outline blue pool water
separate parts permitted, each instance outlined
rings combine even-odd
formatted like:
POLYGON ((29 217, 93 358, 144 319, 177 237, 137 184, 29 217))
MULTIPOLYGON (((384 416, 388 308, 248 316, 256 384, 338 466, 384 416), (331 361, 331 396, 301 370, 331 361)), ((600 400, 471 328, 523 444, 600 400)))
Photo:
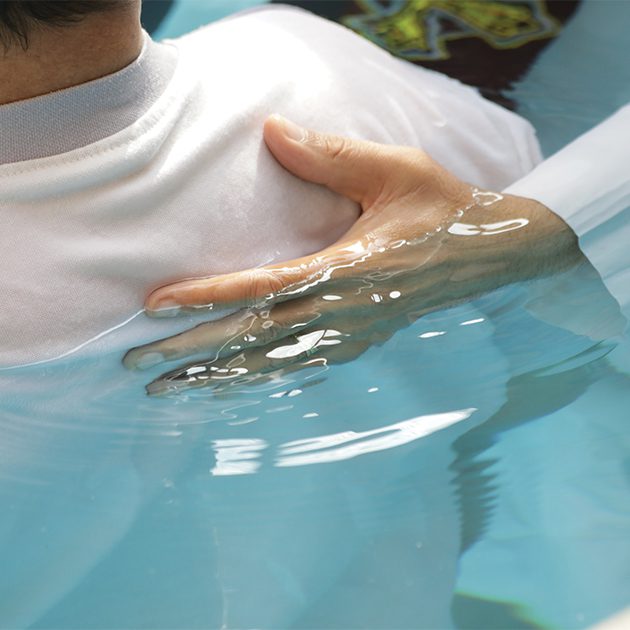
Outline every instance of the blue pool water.
MULTIPOLYGON (((500 290, 476 302, 428 316, 350 364, 276 375, 270 383, 215 393, 201 389, 168 398, 152 399, 142 393, 147 374, 127 374, 119 367, 120 351, 107 352, 111 339, 103 340, 98 355, 3 373, 1 468, 2 627, 67 628, 346 628, 440 628, 457 627, 585 627, 628 603, 629 524, 627 476, 629 385, 627 343, 619 338, 593 339, 542 321, 538 295, 552 293, 555 280, 500 290)), ((576 274, 578 289, 558 307, 566 318, 580 303, 596 297, 600 307, 583 321, 573 318, 573 329, 618 331, 619 313, 599 285, 576 274)))
MULTIPOLYGON (((140 628, 586 628, 630 604, 630 356, 625 319, 603 285, 581 268, 567 275, 502 289, 466 305, 428 315, 351 363, 332 367, 320 364, 252 386, 193 390, 162 398, 147 398, 143 385, 161 372, 129 373, 120 366, 125 329, 97 341, 90 353, 37 367, 0 371, 0 508, 0 628, 77 629, 140 628)), ((556 41, 516 91, 523 112, 536 123, 546 151, 559 147, 623 102, 628 83, 585 105, 576 97, 575 118, 559 117, 558 98, 538 87, 557 78, 575 44, 556 41)), ((180 3, 160 34, 173 35, 209 17, 201 3, 180 3)), ((587 1, 569 27, 579 33, 607 15, 587 1)), ((580 75, 582 92, 601 75, 586 63, 580 75)), ((602 3, 620 21, 629 11, 627 3, 602 3)), ((609 65, 620 80, 628 68, 609 65)))

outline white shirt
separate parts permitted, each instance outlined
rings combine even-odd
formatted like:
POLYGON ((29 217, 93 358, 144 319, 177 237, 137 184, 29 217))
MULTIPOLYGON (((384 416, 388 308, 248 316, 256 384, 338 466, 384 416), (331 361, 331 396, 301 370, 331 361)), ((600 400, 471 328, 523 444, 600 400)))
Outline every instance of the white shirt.
MULTIPOLYGON (((261 134, 264 118, 276 111, 310 127, 383 142, 420 146, 460 177, 486 188, 501 189, 531 170, 540 158, 533 130, 525 120, 481 98, 476 91, 444 76, 403 63, 342 27, 295 9, 277 8, 250 12, 209 26, 164 45, 169 52, 159 52, 169 77, 160 94, 135 106, 138 118, 129 122, 129 104, 122 104, 124 127, 116 130, 116 119, 104 124, 89 108, 99 93, 99 81, 22 103, 0 107, 0 126, 9 129, 5 119, 21 121, 20 106, 61 111, 69 98, 90 142, 55 154, 49 154, 68 132, 67 125, 50 120, 48 138, 41 141, 44 156, 0 164, 0 256, 3 302, 0 331, 0 366, 27 363, 55 358, 124 321, 139 310, 147 293, 163 283, 189 277, 219 274, 312 252, 338 239, 357 217, 357 209, 351 202, 291 176, 276 163, 264 145, 261 134)), ((186 322, 152 323, 150 327, 129 327, 129 345, 185 327, 186 322)), ((147 64, 147 55, 122 72, 124 81, 108 90, 105 100, 148 73, 138 72, 137 64, 147 64)), ((24 129, 24 138, 37 144, 33 128, 24 129)), ((116 74, 100 82, 117 81, 116 74)))
MULTIPOLYGON (((525 121, 481 99, 474 91, 444 77, 401 63, 341 28, 298 11, 275 8, 221 22, 169 44, 179 57, 163 90, 153 102, 133 103, 138 119, 98 130, 89 143, 0 166, 1 225, 4 309, 0 331, 0 363, 36 361, 62 353, 130 316, 154 284, 183 277, 225 271, 311 251, 335 239, 357 216, 354 206, 286 174, 266 152, 260 134, 263 118, 276 110, 308 126, 377 140, 421 146, 461 177, 498 190, 529 173, 539 158, 533 131, 525 121)), ((213 419, 204 400, 177 406, 149 406, 142 393, 143 375, 112 370, 106 359, 36 372, 30 379, 15 372, 9 388, 8 427, 17 427, 2 453, 3 490, 10 499, 13 480, 34 468, 33 477, 59 454, 74 465, 50 471, 36 501, 15 500, 20 509, 3 522, 2 551, 13 562, 0 621, 7 626, 28 626, 73 589, 125 535, 166 479, 178 475, 189 445, 166 449, 157 429, 146 439, 124 439, 134 420, 156 429, 171 422, 201 426, 213 419), (99 509, 85 510, 85 495, 99 509)), ((316 395, 326 402, 353 405, 352 431, 374 432, 376 442, 393 436, 403 442, 423 436, 404 418, 475 404, 474 422, 482 422, 502 406, 509 367, 494 342, 491 321, 461 329, 461 321, 476 321, 473 304, 426 317, 427 330, 449 330, 423 347, 426 368, 422 375, 398 369, 395 352, 386 361, 373 349, 387 384, 402 393, 393 418, 390 405, 364 394, 374 378, 368 361, 341 367, 360 381, 349 392, 344 377, 326 379, 316 395), (467 356, 474 356, 482 369, 468 370, 467 356)), ((239 628, 238 615, 250 615, 263 626, 259 613, 273 614, 270 627, 288 626, 302 608, 299 588, 276 589, 276 583, 248 568, 266 566, 259 555, 281 551, 298 558, 297 587, 328 564, 341 575, 350 559, 318 562, 339 530, 311 532, 320 522, 303 506, 295 526, 293 504, 279 493, 271 497, 254 484, 235 494, 230 485, 217 486, 218 500, 204 502, 211 524, 219 519, 212 509, 226 506, 236 522, 248 500, 263 496, 268 511, 284 518, 259 522, 244 540, 228 518, 218 523, 221 556, 206 570, 228 585, 230 621, 239 628), (266 527, 273 528, 272 552, 266 527)), ((422 521, 410 534, 441 542, 424 546, 438 561, 428 561, 431 594, 445 618, 431 625, 445 628, 459 543, 455 505, 446 487, 431 487, 451 461, 451 435, 437 433, 414 462, 424 474, 422 521)), ((268 467, 296 437, 296 423, 263 422, 235 427, 219 424, 203 436, 219 450, 220 438, 244 437, 249 444, 267 441, 268 467)), ((127 589, 145 621, 149 613, 161 617, 174 608, 168 600, 151 599, 151 611, 132 589, 127 589)), ((295 493, 327 480, 336 484, 335 467, 317 467, 295 493)), ((398 461, 376 472, 383 489, 408 472, 398 461)), ((391 554, 385 572, 381 556, 375 555, 375 575, 400 576, 399 555, 391 554)), ((351 477, 347 496, 361 515, 370 508, 370 495, 358 497, 351 477)), ((322 425, 298 424, 305 437, 321 436, 331 419, 323 414, 322 425)), ((160 327, 189 324, 153 322, 139 333, 156 338, 160 327)), ((346 609, 377 608, 382 600, 353 602, 352 593, 346 609)), ((231 411, 235 402, 213 400, 213 409, 231 411)), ((79 594, 67 606, 91 605, 79 594)))
MULTIPOLYGON (((21 155, 0 165, 0 255, 3 310, 0 319, 0 365, 42 361, 67 352, 134 315, 150 289, 170 280, 235 270, 317 250, 342 234, 358 215, 354 204, 287 174, 272 158, 261 139, 262 122, 275 111, 313 128, 384 142, 421 146, 463 179, 497 190, 529 172, 540 158, 534 132, 525 120, 481 98, 474 90, 442 76, 401 62, 345 29, 301 11, 276 8, 258 11, 217 23, 163 46, 148 45, 138 61, 114 76, 32 101, 0 108, 0 129, 9 130, 8 120, 28 131, 24 138, 38 138, 37 116, 22 109, 56 112, 39 144, 40 155, 21 155), (129 102, 121 96, 130 83, 146 85, 152 76, 163 87, 157 95, 135 90, 129 102), (119 116, 103 119, 103 109, 114 103, 119 116), (82 122, 70 139, 73 119, 82 122)), ((173 421, 171 405, 148 405, 143 390, 148 375, 126 372, 119 358, 128 347, 191 326, 188 320, 146 322, 140 317, 111 336, 120 352, 2 373, 4 432, 15 436, 3 448, 0 474, 5 505, 15 496, 17 507, 0 531, 2 555, 12 567, 1 587, 0 626, 27 627, 68 594, 124 538, 166 478, 174 475, 189 446, 163 451, 160 430, 147 440, 119 439, 113 424, 121 418, 123 435, 145 421, 155 426, 173 421), (46 493, 25 503, 19 479, 38 476, 62 452, 65 466, 46 472, 46 493), (92 509, 86 510, 83 489, 89 485, 92 509)), ((221 582, 235 587, 229 605, 231 626, 288 626, 302 608, 299 597, 247 568, 266 566, 260 553, 287 555, 275 544, 270 552, 267 531, 260 523, 246 541, 230 538, 233 528, 230 521, 221 530, 223 556, 207 567, 207 575, 224 566, 221 582)), ((274 540, 296 539, 296 584, 307 583, 320 569, 319 554, 329 541, 320 530, 313 548, 310 533, 317 522, 307 510, 296 526, 289 517, 274 525, 274 540)), ((269 454, 296 437, 293 423, 225 428, 222 423, 211 431, 220 445, 222 437, 266 441, 269 454)), ((456 321, 451 325, 461 333, 443 336, 455 354, 474 345, 502 384, 505 362, 489 340, 491 324, 464 336, 456 321)), ((390 435, 381 425, 389 419, 387 407, 363 396, 354 430, 390 435)), ((487 418, 502 403, 501 393, 472 387, 479 419, 487 418)), ((202 427, 212 412, 202 402, 177 408, 176 421, 202 427)), ((453 566, 430 580, 440 594, 439 614, 447 617, 453 566)), ((437 390, 445 371, 433 367, 432 376, 413 386, 411 401, 437 390)), ((449 444, 443 437, 441 448, 426 448, 437 468, 448 465, 449 444)), ((339 431, 330 412, 319 426, 304 425, 305 434, 339 431)), ((282 494, 269 498, 269 511, 289 515, 292 506, 282 494)), ((448 518, 451 565, 456 560, 456 517, 448 518)), ((344 379, 330 379, 325 400, 343 400, 335 388, 345 388, 344 379)), ((152 598, 151 613, 163 619, 173 605, 152 598)), ((219 485, 225 500, 247 501, 247 493, 232 493, 228 484, 219 485)), ((436 493, 447 514, 455 514, 448 493, 436 493)), ((18 134, 3 156, 22 150, 18 134)), ((193 618, 206 603, 198 599, 188 615, 193 618)), ((426 536, 437 526, 445 533, 438 521, 428 520, 426 536)), ((400 438, 416 435, 404 424, 400 438)), ((448 354, 448 375, 452 375, 454 355, 448 354)), ((460 385, 458 400, 471 392, 460 385)), ((128 625, 133 617, 116 609, 128 625)), ((320 470, 311 473, 323 488, 320 470)), ((142 619, 149 614, 143 601, 142 619)), ((346 565, 338 561, 334 574, 346 565)), ((227 513, 241 515, 237 506, 227 513)))

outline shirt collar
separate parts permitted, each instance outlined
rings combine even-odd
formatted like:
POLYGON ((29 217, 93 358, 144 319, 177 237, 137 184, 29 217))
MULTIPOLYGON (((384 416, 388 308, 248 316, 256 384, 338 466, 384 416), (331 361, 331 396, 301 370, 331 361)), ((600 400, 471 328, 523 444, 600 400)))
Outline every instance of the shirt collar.
POLYGON ((87 83, 48 94, 0 106, 0 164, 19 162, 61 154, 93 143, 115 134, 138 120, 155 102, 164 91, 174 73, 177 63, 177 51, 172 45, 155 43, 145 32, 143 48, 137 59, 119 71, 87 83))

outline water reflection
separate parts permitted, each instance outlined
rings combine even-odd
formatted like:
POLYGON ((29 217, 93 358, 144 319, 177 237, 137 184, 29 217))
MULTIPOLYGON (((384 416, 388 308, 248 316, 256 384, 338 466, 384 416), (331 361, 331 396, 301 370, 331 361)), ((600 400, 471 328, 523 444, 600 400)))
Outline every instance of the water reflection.
POLYGON ((432 415, 422 416, 368 431, 359 432, 349 431, 290 442, 280 446, 278 459, 275 466, 285 467, 336 462, 367 454, 398 447, 427 436, 469 418, 475 410, 471 408, 432 415))

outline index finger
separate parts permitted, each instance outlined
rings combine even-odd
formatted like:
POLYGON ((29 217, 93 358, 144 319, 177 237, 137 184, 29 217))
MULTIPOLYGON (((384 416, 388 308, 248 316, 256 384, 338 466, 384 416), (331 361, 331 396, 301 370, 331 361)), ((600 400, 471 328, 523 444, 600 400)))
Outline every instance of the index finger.
POLYGON ((181 310, 216 307, 240 307, 257 305, 262 301, 273 299, 279 301, 308 293, 321 282, 344 277, 350 274, 349 269, 359 261, 371 255, 370 248, 359 241, 355 243, 344 243, 331 246, 312 256, 301 257, 290 261, 209 278, 194 279, 179 282, 159 288, 150 294, 145 303, 147 315, 160 317, 177 315, 181 310))
POLYGON ((145 301, 145 307, 147 314, 155 316, 175 316, 182 307, 192 309, 216 306, 249 306, 267 297, 278 293, 290 286, 305 282, 320 271, 324 263, 317 260, 304 258, 291 261, 278 265, 249 269, 215 277, 187 280, 161 287, 151 293, 145 301))

